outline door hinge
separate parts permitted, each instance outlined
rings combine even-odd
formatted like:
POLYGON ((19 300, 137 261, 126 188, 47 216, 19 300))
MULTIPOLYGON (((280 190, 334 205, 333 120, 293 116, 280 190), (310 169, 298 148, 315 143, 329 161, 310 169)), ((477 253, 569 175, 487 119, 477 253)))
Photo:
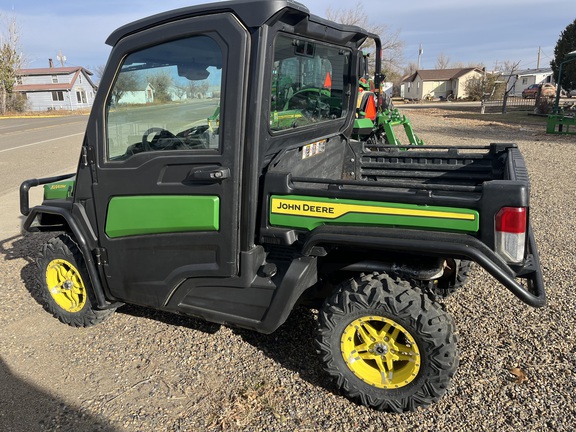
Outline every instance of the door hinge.
POLYGON ((88 151, 86 146, 82 146, 81 151, 81 162, 84 167, 88 166, 88 151))
POLYGON ((103 266, 108 265, 108 257, 107 252, 105 248, 96 248, 95 250, 95 254, 96 264, 99 266, 103 266))
POLYGON ((94 164, 94 148, 90 146, 84 145, 83 145, 81 149, 81 161, 82 165, 86 167, 90 164, 94 164))

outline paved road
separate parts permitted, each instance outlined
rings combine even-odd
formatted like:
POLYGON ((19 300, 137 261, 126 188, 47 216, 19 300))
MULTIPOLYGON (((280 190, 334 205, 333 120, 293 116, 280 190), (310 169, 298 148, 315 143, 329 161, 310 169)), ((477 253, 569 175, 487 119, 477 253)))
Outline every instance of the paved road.
MULTIPOLYGON (((75 171, 79 157, 84 132, 88 116, 68 116, 67 117, 47 118, 0 119, 0 239, 19 232, 18 191, 20 183, 24 180, 62 174, 75 171)), ((33 204, 41 195, 41 188, 36 188, 32 194, 33 204)))

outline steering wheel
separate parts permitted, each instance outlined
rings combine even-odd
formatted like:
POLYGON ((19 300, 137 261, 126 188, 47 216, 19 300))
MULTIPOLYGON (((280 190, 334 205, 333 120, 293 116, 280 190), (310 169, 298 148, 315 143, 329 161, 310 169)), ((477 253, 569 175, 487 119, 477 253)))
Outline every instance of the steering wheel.
POLYGON ((285 104, 285 110, 294 109, 299 109, 303 116, 313 121, 316 121, 322 118, 328 118, 330 110, 330 106, 321 100, 322 99, 321 90, 310 87, 308 88, 304 88, 296 92, 285 104))
POLYGON ((184 142, 179 138, 169 131, 165 129, 158 127, 153 127, 146 130, 142 138, 142 144, 144 151, 163 150, 177 149, 181 146, 185 146, 184 142), (164 140, 168 140, 168 144, 164 146, 160 146, 157 144, 164 140), (151 141, 148 141, 148 137, 152 134, 155 134, 151 141))
POLYGON ((311 93, 317 93, 317 88, 308 87, 299 90, 292 94, 286 102, 283 110, 300 109, 305 109, 308 103, 308 99, 311 93))

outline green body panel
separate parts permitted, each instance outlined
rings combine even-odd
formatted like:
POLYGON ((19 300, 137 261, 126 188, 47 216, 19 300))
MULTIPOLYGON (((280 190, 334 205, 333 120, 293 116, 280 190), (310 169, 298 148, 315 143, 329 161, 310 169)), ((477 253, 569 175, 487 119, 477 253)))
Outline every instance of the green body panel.
POLYGON ((479 213, 474 210, 457 208, 433 206, 425 206, 397 203, 324 198, 291 195, 287 196, 272 196, 270 200, 270 212, 269 216, 270 224, 274 226, 296 228, 311 230, 321 225, 329 224, 375 226, 393 226, 423 229, 462 232, 477 232, 479 228, 479 213))
POLYGON ((565 115, 549 114, 547 121, 546 133, 551 134, 567 134, 576 135, 576 118, 565 115))
POLYGON ((374 128, 374 124, 372 120, 367 118, 356 118, 354 122, 354 129, 362 130, 371 132, 374 128))
POLYGON ((297 120, 305 120, 305 118, 302 114, 301 110, 295 110, 287 110, 279 112, 278 111, 274 111, 271 116, 270 124, 271 128, 275 130, 279 129, 280 130, 284 129, 289 128, 292 123, 297 120))
POLYGON ((75 184, 75 176, 73 178, 57 182, 44 185, 44 200, 60 199, 64 199, 72 196, 75 184))
POLYGON ((219 231, 219 219, 220 201, 217 196, 124 196, 111 198, 108 208, 105 232, 111 238, 116 238, 136 235, 200 231, 219 231))

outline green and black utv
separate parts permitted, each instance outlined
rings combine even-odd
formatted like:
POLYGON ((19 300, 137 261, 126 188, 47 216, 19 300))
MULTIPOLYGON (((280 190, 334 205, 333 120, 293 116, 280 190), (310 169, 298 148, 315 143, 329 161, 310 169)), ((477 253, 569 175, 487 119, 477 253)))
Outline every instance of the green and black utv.
POLYGON ((545 296, 539 259, 529 220, 529 180, 522 156, 514 143, 471 147, 397 146, 387 140, 381 94, 381 46, 379 37, 355 26, 337 24, 310 14, 306 7, 292 0, 239 0, 183 8, 139 20, 114 31, 106 42, 113 47, 89 117, 76 172, 62 177, 26 180, 21 187, 21 212, 25 215, 24 230, 59 233, 43 247, 38 262, 38 291, 46 309, 63 322, 78 327, 100 323, 126 302, 270 334, 283 324, 296 304, 319 310, 317 347, 327 370, 344 394, 378 410, 405 411, 436 402, 445 392, 459 363, 453 319, 436 300, 462 286, 474 261, 524 302, 537 308, 545 304, 545 296), (369 113, 356 108, 363 61, 362 45, 370 38, 375 42, 375 73, 369 113), (29 208, 29 188, 44 184, 45 196, 43 204, 29 208), (153 85, 150 76, 163 75, 166 85, 153 85))

